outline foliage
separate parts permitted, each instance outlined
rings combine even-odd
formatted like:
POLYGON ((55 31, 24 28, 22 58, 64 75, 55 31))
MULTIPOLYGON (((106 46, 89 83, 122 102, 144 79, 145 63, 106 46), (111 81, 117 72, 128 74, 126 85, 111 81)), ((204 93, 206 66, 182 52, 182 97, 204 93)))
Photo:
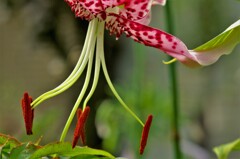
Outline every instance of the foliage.
POLYGON ((218 157, 218 159, 227 159, 230 153, 234 151, 240 151, 240 138, 232 142, 219 146, 214 148, 214 151, 218 157))
POLYGON ((112 159, 116 158, 109 153, 102 150, 93 149, 88 147, 82 147, 78 146, 73 149, 71 143, 65 142, 57 142, 48 144, 44 146, 41 146, 36 143, 29 142, 25 143, 22 143, 13 137, 7 135, 1 134, 0 135, 0 159, 36 159, 43 158, 44 156, 45 159, 52 158, 57 158, 74 159, 78 158, 87 159, 112 159))
POLYGON ((239 38, 240 30, 240 20, 239 20, 236 22, 227 29, 222 33, 217 36, 211 40, 200 46, 193 50, 198 51, 203 51, 215 49, 219 47, 224 46, 229 48, 229 53, 236 45, 236 44, 240 42, 240 36, 239 38))

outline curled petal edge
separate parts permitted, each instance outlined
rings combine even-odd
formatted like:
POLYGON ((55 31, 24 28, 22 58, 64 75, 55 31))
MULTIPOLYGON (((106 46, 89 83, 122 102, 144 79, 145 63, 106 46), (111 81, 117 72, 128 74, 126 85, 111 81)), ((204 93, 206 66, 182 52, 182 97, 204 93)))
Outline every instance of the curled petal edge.
POLYGON ((231 53, 235 47, 236 45, 240 43, 240 19, 237 21, 229 27, 222 33, 217 36, 211 40, 200 46, 192 50, 189 50, 189 54, 193 55, 195 59, 200 65, 205 66, 210 65, 214 63, 223 55, 227 55, 231 53))

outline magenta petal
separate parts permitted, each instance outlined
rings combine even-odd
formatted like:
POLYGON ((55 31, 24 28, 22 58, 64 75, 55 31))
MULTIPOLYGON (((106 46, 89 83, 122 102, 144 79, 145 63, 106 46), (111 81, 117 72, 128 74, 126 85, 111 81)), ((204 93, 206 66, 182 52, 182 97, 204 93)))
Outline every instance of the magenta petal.
POLYGON ((105 9, 110 7, 112 8, 117 6, 121 6, 122 4, 123 9, 120 9, 120 15, 126 18, 133 20, 138 20, 144 18, 149 12, 151 8, 152 2, 153 1, 145 0, 102 0, 102 3, 105 9))
POLYGON ((101 0, 102 3, 104 8, 106 9, 107 8, 111 7, 111 8, 125 4, 126 0, 101 0))
POLYGON ((117 20, 123 29, 127 36, 132 38, 133 39, 137 42, 144 44, 144 45, 154 47, 161 50, 166 53, 182 62, 183 63, 187 63, 191 62, 195 63, 195 58, 189 52, 185 44, 180 40, 176 37, 161 30, 156 29, 127 19, 121 17, 117 15, 116 14, 117 20))
POLYGON ((153 5, 165 5, 167 0, 153 0, 153 5))
POLYGON ((130 0, 126 1, 124 5, 124 9, 120 12, 120 15, 124 17, 125 18, 132 20, 137 20, 141 19, 146 16, 147 16, 147 15, 150 11, 152 5, 152 1, 146 0, 130 0))
POLYGON ((145 25, 149 25, 149 24, 151 20, 151 12, 149 12, 146 16, 138 20, 135 20, 135 22, 145 25))
POLYGON ((69 5, 70 6, 72 11, 74 12, 76 17, 81 17, 79 18, 85 19, 89 21, 95 18, 97 16, 95 15, 90 11, 85 8, 79 3, 79 0, 65 0, 69 5))
POLYGON ((104 11, 103 4, 102 5, 102 0, 78 0, 78 3, 84 7, 82 8, 84 8, 89 11, 96 15, 101 12, 104 11))

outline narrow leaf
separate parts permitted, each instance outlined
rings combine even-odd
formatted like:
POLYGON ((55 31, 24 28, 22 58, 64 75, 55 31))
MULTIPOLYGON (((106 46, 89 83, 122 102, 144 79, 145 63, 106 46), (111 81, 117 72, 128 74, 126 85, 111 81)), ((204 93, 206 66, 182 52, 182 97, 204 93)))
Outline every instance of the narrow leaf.
POLYGON ((0 159, 2 159, 9 158, 10 146, 8 143, 7 145, 5 144, 3 145, 1 145, 0 148, 0 159))
POLYGON ((20 145, 20 142, 16 139, 10 136, 6 135, 0 133, 0 145, 10 145, 10 149, 19 145, 20 145))
POLYGON ((79 155, 81 156, 76 156, 69 158, 72 159, 110 159, 112 158, 106 157, 98 157, 90 155, 79 155))
POLYGON ((240 150, 240 138, 230 143, 219 146, 214 148, 214 152, 215 152, 218 158, 219 159, 227 159, 228 156, 230 152, 238 150, 239 152, 240 150))
POLYGON ((111 159, 112 159, 116 158, 109 153, 102 150, 93 149, 88 147, 80 147, 78 146, 73 149, 72 150, 72 146, 70 143, 62 142, 59 142, 55 143, 49 144, 39 149, 33 153, 30 159, 37 159, 41 157, 47 156, 55 154, 62 156, 72 157, 82 155, 90 155, 94 156, 95 155, 108 157, 111 159))
POLYGON ((30 143, 27 143, 23 144, 14 148, 13 149, 10 154, 10 155, 9 159, 27 159, 39 148, 41 147, 37 146, 33 145, 35 144, 30 143))
POLYGON ((21 156, 20 155, 25 149, 26 145, 19 145, 21 146, 17 146, 15 149, 14 147, 12 151, 11 151, 9 159, 14 159, 18 158, 19 159, 23 159, 19 157, 21 156))

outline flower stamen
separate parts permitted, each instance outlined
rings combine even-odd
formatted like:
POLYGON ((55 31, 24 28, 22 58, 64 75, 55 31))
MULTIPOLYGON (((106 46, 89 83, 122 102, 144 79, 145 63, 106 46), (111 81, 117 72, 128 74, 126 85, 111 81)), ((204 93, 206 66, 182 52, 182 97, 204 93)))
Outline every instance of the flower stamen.
POLYGON ((73 85, 79 78, 83 72, 89 60, 91 54, 94 50, 93 46, 95 46, 96 34, 95 36, 96 26, 96 22, 92 21, 92 26, 90 23, 89 28, 86 36, 86 40, 84 44, 82 52, 78 61, 74 69, 67 79, 65 81, 55 88, 41 95, 32 102, 31 105, 34 108, 45 100, 55 96, 63 92, 73 85))
POLYGON ((23 97, 21 101, 22 110, 25 124, 26 131, 27 135, 31 135, 33 134, 32 129, 34 114, 34 109, 31 108, 32 97, 29 96, 27 92, 25 92, 23 97))
MULTIPOLYGON (((139 118, 127 105, 122 99, 118 93, 117 92, 112 83, 108 73, 105 61, 104 52, 104 46, 103 44, 104 38, 103 34, 99 34, 98 37, 97 43, 98 43, 100 47, 97 50, 97 54, 99 54, 104 75, 109 87, 116 98, 119 102, 133 117, 143 126, 145 125, 143 123, 139 118)), ((102 27, 102 29, 104 29, 104 25, 102 25, 105 23, 101 22, 104 23, 101 25, 100 23, 99 28, 102 27)))
POLYGON ((85 135, 85 125, 90 111, 90 107, 88 105, 84 110, 83 112, 81 109, 78 109, 77 112, 77 118, 78 118, 74 133, 74 139, 73 137, 72 148, 74 148, 75 147, 78 141, 79 137, 81 138, 81 141, 84 146, 86 144, 85 135))
POLYGON ((152 115, 149 115, 145 124, 143 128, 141 139, 139 153, 142 155, 144 151, 145 147, 146 146, 149 132, 153 117, 152 115))

